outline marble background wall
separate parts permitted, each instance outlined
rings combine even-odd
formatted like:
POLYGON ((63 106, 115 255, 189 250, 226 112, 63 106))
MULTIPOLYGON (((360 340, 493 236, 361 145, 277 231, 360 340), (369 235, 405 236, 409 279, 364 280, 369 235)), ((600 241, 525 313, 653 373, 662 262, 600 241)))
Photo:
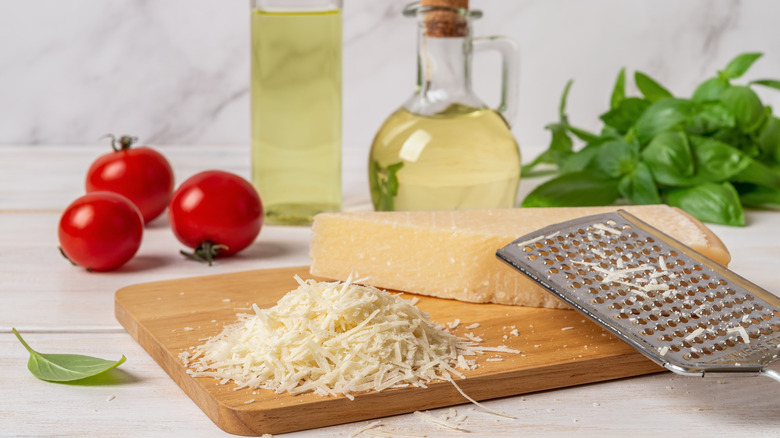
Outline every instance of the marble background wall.
MULTIPOLYGON (((114 0, 26 1, 0 0, 0 145, 92 144, 104 133, 133 133, 151 144, 249 144, 249 6, 247 0, 114 0)), ((518 42, 522 57, 520 84, 520 111, 512 126, 521 146, 541 147, 549 140, 543 126, 555 119, 560 92, 568 78, 576 79, 570 96, 569 115, 572 122, 591 128, 599 126, 597 115, 604 111, 619 67, 644 71, 680 95, 690 95, 695 85, 743 51, 763 51, 765 55, 747 76, 780 78, 780 31, 777 27, 779 0, 472 0, 472 7, 484 10, 485 17, 476 23, 476 35, 508 35, 518 42)), ((400 15, 406 0, 345 0, 344 39, 344 146, 367 150, 378 126, 412 91, 415 75, 415 25, 400 15)), ((489 104, 498 101, 498 57, 486 54, 475 57, 475 89, 489 104)), ((780 91, 762 90, 761 97, 780 110, 780 91)))

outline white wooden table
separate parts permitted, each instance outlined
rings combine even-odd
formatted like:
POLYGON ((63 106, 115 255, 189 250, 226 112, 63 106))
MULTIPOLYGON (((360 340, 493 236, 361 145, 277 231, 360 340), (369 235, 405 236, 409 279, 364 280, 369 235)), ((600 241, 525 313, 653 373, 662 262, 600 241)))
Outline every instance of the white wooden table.
MULTIPOLYGON (((211 268, 183 259, 177 253, 180 246, 167 227, 166 218, 159 218, 146 229, 143 243, 137 257, 117 272, 94 274, 73 267, 58 254, 56 230, 61 210, 83 192, 83 175, 92 160, 107 150, 102 146, 0 147, 0 387, 0 436, 225 436, 113 319, 113 293, 121 287, 142 282, 273 267, 308 264, 309 228, 265 226, 257 242, 238 256, 220 261, 211 268), (54 385, 36 379, 26 370, 27 354, 10 332, 15 326, 35 349, 43 352, 78 353, 108 358, 128 357, 121 367, 124 382, 107 386, 54 385)), ((468 417, 463 427, 475 432, 472 436, 615 436, 780 436, 780 384, 764 378, 704 379, 660 374, 489 401, 486 405, 517 417, 515 421, 481 413, 466 403, 456 409, 468 417)), ((780 293, 780 212, 748 212, 746 228, 712 227, 731 251, 733 270, 775 293, 780 293)), ((159 147, 175 167, 177 183, 196 172, 210 168, 224 169, 249 177, 249 153, 246 147, 164 147, 159 147)), ((365 170, 367 149, 347 148, 345 155, 345 209, 369 209, 365 170)), ((386 429, 419 433, 429 436, 461 436, 461 432, 446 430, 408 415, 382 419, 386 429)), ((367 423, 362 422, 285 435, 293 437, 347 436, 367 423)), ((523 182, 521 192, 528 192, 531 181, 523 182)), ((523 151, 528 158, 539 151, 523 151)))

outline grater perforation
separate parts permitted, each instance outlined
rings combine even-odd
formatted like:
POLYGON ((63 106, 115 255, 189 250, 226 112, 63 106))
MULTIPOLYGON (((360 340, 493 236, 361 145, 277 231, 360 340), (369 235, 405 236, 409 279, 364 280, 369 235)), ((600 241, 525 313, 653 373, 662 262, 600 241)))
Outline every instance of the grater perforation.
POLYGON ((768 366, 777 360, 780 346, 780 299, 622 210, 612 213, 590 216, 547 227, 520 238, 496 252, 497 256, 539 283, 567 303, 610 331, 659 364, 673 371, 686 375, 763 374, 780 381, 780 374, 768 366))

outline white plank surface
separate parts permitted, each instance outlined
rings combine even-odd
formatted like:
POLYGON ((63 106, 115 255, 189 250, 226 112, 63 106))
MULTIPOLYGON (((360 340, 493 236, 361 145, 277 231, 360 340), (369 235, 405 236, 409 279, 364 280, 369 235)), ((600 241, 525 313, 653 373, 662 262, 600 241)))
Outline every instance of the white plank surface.
MULTIPOLYGON (((147 228, 139 256, 117 272, 94 274, 72 267, 57 253, 56 227, 61 209, 82 192, 82 175, 91 160, 104 151, 99 147, 0 147, 0 240, 5 245, 0 253, 0 411, 0 436, 224 436, 118 324, 113 317, 113 294, 119 287, 142 282, 262 268, 308 264, 308 227, 265 227, 256 243, 237 257, 223 260, 210 268, 181 258, 177 253, 180 246, 161 218, 147 228), (10 332, 16 326, 34 347, 44 352, 79 353, 114 359, 124 353, 129 359, 120 368, 124 381, 114 385, 84 386, 51 384, 36 380, 26 369, 27 354, 10 332)), ((560 436, 576 432, 577 436, 777 436, 777 414, 780 410, 779 384, 763 378, 708 379, 684 378, 669 373, 496 400, 487 405, 518 417, 510 420, 476 412, 469 404, 457 407, 458 412, 469 417, 463 426, 479 436, 560 436)), ((747 228, 712 227, 732 251, 732 269, 776 294, 780 260, 780 212, 749 212, 747 228)), ((222 168, 248 177, 248 152, 239 147, 162 147, 175 167, 178 181, 204 168, 222 168)), ((357 149, 345 153, 345 205, 350 209, 368 208, 365 182, 365 151, 357 149)), ((460 435, 406 415, 381 420, 387 430, 419 433, 431 437, 460 435)), ((295 437, 347 436, 367 423, 359 423, 291 434, 295 437)), ((527 193, 534 181, 524 181, 520 191, 527 193)))

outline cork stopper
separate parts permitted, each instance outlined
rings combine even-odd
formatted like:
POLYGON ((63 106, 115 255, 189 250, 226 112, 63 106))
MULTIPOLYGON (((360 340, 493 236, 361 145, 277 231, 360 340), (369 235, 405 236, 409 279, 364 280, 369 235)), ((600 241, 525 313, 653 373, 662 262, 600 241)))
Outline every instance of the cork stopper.
MULTIPOLYGON (((443 9, 428 12, 425 18, 426 31, 426 35, 430 37, 465 37, 468 33, 468 24, 466 18, 456 12, 443 9)), ((421 0, 419 4, 423 7, 447 7, 463 9, 468 9, 468 0, 421 0)))

